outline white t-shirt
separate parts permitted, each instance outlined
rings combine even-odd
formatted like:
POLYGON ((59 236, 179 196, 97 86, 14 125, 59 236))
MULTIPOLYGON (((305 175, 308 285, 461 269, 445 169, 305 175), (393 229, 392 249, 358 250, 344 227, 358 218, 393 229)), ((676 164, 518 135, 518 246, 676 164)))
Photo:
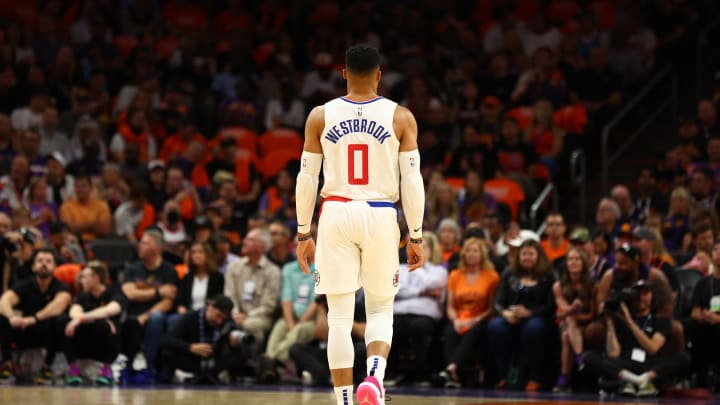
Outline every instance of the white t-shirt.
POLYGON ((191 295, 191 310, 199 310, 205 306, 207 294, 209 277, 206 275, 204 278, 200 279, 196 276, 194 276, 191 295))

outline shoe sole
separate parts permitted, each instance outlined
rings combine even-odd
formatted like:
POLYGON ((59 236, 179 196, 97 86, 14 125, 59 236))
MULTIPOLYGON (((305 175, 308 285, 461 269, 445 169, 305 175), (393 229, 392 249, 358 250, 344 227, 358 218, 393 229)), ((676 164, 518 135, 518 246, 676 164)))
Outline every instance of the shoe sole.
POLYGON ((366 382, 362 382, 357 388, 356 395, 359 405, 384 405, 384 400, 383 402, 381 398, 381 394, 378 389, 374 384, 366 382))

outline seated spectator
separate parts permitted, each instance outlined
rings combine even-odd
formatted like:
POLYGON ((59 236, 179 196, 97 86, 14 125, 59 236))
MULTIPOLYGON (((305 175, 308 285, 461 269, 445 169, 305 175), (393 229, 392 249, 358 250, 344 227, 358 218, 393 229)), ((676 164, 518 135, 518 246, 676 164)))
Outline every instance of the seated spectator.
POLYGON ((629 189, 624 185, 620 184, 613 187, 610 193, 611 198, 614 200, 620 209, 621 213, 620 221, 623 225, 627 223, 634 225, 639 223, 639 213, 635 211, 635 205, 634 207, 632 196, 629 189))
MULTIPOLYGON (((532 66, 522 73, 512 94, 512 101, 517 104, 522 105, 532 105, 541 99, 546 99, 557 105, 565 103, 567 98, 567 84, 562 72, 557 67, 557 58, 554 48, 543 46, 532 52, 532 66)), ((562 37, 558 39, 558 45, 562 37)), ((552 111, 550 115, 552 118, 552 111)))
POLYGON ((287 206, 294 195, 295 189, 295 179, 288 169, 282 169, 277 175, 272 185, 268 186, 261 196, 258 205, 258 212, 262 215, 271 217, 281 212, 283 208, 287 206))
POLYGON ((718 382, 712 380, 710 376, 718 376, 712 371, 720 369, 720 351, 716 344, 720 335, 720 294, 720 240, 715 240, 712 249, 712 272, 696 283, 692 292, 691 301, 692 308, 691 317, 692 321, 686 325, 689 338, 692 343, 691 348, 693 369, 697 374, 699 385, 711 388, 718 382))
POLYGON ((692 237, 692 246, 688 253, 685 257, 680 258, 680 268, 691 268, 696 270, 705 275, 710 274, 711 256, 712 246, 715 238, 715 234, 711 225, 707 224, 698 224, 693 227, 691 231, 692 237))
POLYGON ((190 246, 187 262, 188 272, 180 282, 177 297, 175 301, 177 308, 177 314, 169 315, 173 321, 168 321, 169 326, 179 316, 191 311, 196 311, 202 309, 205 305, 208 299, 222 293, 225 281, 224 276, 218 272, 213 249, 208 243, 204 242, 195 241, 190 246))
POLYGON ((310 273, 306 274, 301 270, 297 261, 293 261, 284 265, 282 269, 281 296, 282 317, 276 321, 269 336, 265 353, 260 376, 261 381, 276 381, 279 377, 276 373, 276 366, 285 366, 289 359, 289 351, 291 346, 295 344, 308 344, 314 339, 315 331, 315 324, 314 320, 317 309, 315 298, 314 264, 311 264, 310 273))
POLYGON ((14 109, 10 117, 13 128, 17 130, 27 130, 31 128, 40 128, 43 123, 43 113, 49 103, 47 91, 43 89, 36 89, 30 96, 29 103, 27 106, 14 109))
POLYGON ((57 221, 58 215, 58 208, 56 204, 48 201, 47 191, 48 187, 44 177, 34 177, 30 182, 28 187, 27 204, 30 210, 31 221, 31 225, 38 228, 42 232, 43 237, 47 238, 49 233, 50 227, 52 223, 57 221))
POLYGON ((20 142, 22 154, 26 156, 30 164, 30 172, 32 176, 39 176, 44 175, 46 170, 45 165, 46 159, 46 155, 41 155, 39 150, 41 139, 38 130, 33 128, 23 131, 18 131, 22 140, 20 142))
POLYGON ((14 132, 10 122, 10 120, 6 114, 0 113, 0 173, 5 173, 9 171, 11 161, 16 154, 13 143, 12 137, 14 132))
POLYGON ((621 219, 622 213, 617 203, 613 199, 606 197, 602 198, 598 204, 595 217, 596 224, 596 228, 601 232, 608 236, 609 244, 607 248, 612 249, 615 245, 615 237, 620 233, 620 229, 622 224, 621 219))
POLYGON ((97 185, 97 193, 99 198, 105 200, 108 204, 112 213, 123 203, 128 200, 129 190, 129 186, 123 178, 121 173, 121 169, 119 165, 114 163, 108 163, 103 166, 99 183, 97 185))
POLYGON ((5 382, 14 382, 16 369, 12 361, 13 342, 19 348, 29 348, 40 347, 45 349, 45 361, 35 382, 41 384, 52 383, 53 372, 49 367, 53 362, 58 345, 57 338, 57 317, 66 311, 71 302, 69 287, 52 276, 57 265, 53 253, 47 249, 41 249, 36 252, 32 261, 33 278, 23 280, 15 284, 0 297, 0 349, 2 353, 3 366, 0 372, 0 378, 5 382), (15 315, 16 308, 22 315, 15 315))
MULTIPOLYGON (((332 386, 331 375, 327 358, 327 343, 329 331, 327 313, 328 313, 327 300, 324 295, 316 296, 317 311, 315 319, 315 344, 295 344, 290 347, 289 357, 295 363, 298 373, 302 378, 302 384, 306 386, 315 386, 328 387, 332 386)), ((356 385, 366 376, 366 348, 364 338, 366 323, 366 317, 363 296, 360 292, 356 295, 355 309, 351 331, 351 335, 354 345, 354 364, 353 368, 354 374, 353 379, 356 385)))
POLYGON ((530 196, 534 196, 537 192, 533 180, 529 177, 531 166, 537 162, 538 158, 533 148, 522 140, 518 124, 513 118, 507 118, 503 121, 500 141, 495 148, 496 159, 498 163, 498 170, 495 176, 506 176, 519 183, 526 195, 526 199, 530 196))
POLYGON ((553 105, 546 99, 541 99, 535 103, 532 121, 525 131, 524 138, 525 142, 533 146, 537 155, 550 172, 553 179, 558 180, 560 159, 564 146, 564 131, 556 126, 553 119, 553 105))
POLYGON ((526 391, 534 392, 539 390, 544 379, 546 346, 551 335, 552 319, 555 309, 552 291, 554 280, 552 267, 539 243, 533 240, 526 240, 520 245, 517 262, 508 271, 504 273, 497 290, 494 307, 500 316, 491 320, 487 328, 489 345, 492 349, 500 380, 496 387, 503 388, 507 385, 506 379, 512 359, 512 353, 521 351, 528 360, 528 381, 525 387, 526 391))
POLYGON ((145 182, 139 181, 135 181, 130 185, 129 194, 129 199, 118 206, 113 215, 116 234, 123 237, 131 242, 135 242, 140 239, 145 229, 155 223, 155 209, 147 200, 148 188, 145 182))
POLYGON ((571 99, 573 103, 582 103, 587 110, 589 115, 597 121, 596 125, 601 129, 615 112, 622 101, 622 94, 620 90, 621 80, 614 72, 609 69, 607 62, 607 52, 605 48, 601 47, 596 47, 591 50, 587 68, 578 73, 571 95, 571 99))
POLYGON ((679 283, 676 273, 675 266, 667 259, 672 260, 672 257, 662 257, 655 254, 655 247, 657 240, 657 235, 647 227, 641 226, 634 229, 631 244, 640 251, 641 257, 641 261, 644 266, 649 266, 661 270, 667 279, 673 292, 674 298, 679 288, 679 283))
POLYGON ((66 158, 58 152, 52 152, 47 158, 46 164, 47 170, 46 180, 48 187, 47 195, 48 201, 53 203, 57 206, 61 205, 66 200, 75 196, 74 179, 71 175, 65 173, 65 169, 67 162, 66 158))
POLYGON ((618 308, 608 308, 603 317, 607 330, 607 340, 606 349, 603 353, 587 352, 583 355, 583 364, 597 374, 610 378, 619 379, 623 381, 619 388, 619 394, 635 396, 656 396, 659 392, 655 384, 683 374, 690 364, 689 355, 683 351, 667 354, 660 351, 670 339, 671 331, 671 318, 658 314, 653 301, 653 285, 643 278, 633 283, 636 294, 630 303, 620 302, 618 308))
POLYGON ((569 241, 565 238, 566 227, 563 216, 560 212, 552 212, 547 215, 545 222, 545 233, 547 238, 540 243, 546 255, 551 262, 562 261, 564 258, 568 250, 570 245, 569 241))
POLYGON ((106 161, 105 153, 106 149, 96 126, 90 126, 83 124, 81 118, 81 122, 77 125, 86 125, 80 132, 84 137, 79 145, 79 157, 75 157, 69 164, 66 169, 69 174, 76 176, 82 173, 95 177, 100 175, 103 167, 106 161))
POLYGON ((465 173, 464 180, 464 189, 460 194, 458 201, 460 206, 461 224, 466 225, 472 221, 481 221, 485 218, 496 214, 499 208, 498 203, 492 195, 484 191, 484 186, 482 177, 480 172, 473 170, 469 170, 465 173))
POLYGON ((29 183, 30 177, 30 165, 28 159, 23 154, 18 154, 11 161, 9 174, 3 175, 0 179, 0 210, 10 213, 12 210, 22 206, 22 197, 29 183))
POLYGON ((442 265, 447 268, 451 257, 461 251, 460 241, 461 243, 461 230, 457 222, 449 218, 441 220, 437 228, 438 241, 442 259, 442 265))
POLYGON ((642 168, 637 180, 638 190, 633 202, 634 206, 633 210, 636 214, 638 223, 644 223, 651 214, 664 215, 668 209, 668 198, 659 191, 657 185, 658 181, 656 171, 651 168, 642 168))
POLYGON ((60 153, 64 157, 66 157, 67 150, 69 143, 69 139, 66 133, 59 130, 59 117, 57 108, 48 105, 43 114, 42 126, 39 130, 41 137, 41 141, 39 149, 39 154, 42 156, 46 156, 56 152, 60 153))
POLYGON ((174 250, 174 247, 188 239, 187 233, 180 213, 180 208, 178 204, 175 200, 168 200, 164 205, 161 216, 158 219, 156 226, 162 231, 163 241, 167 244, 166 249, 174 250))
POLYGON ((203 205, 199 197, 197 190, 185 177, 181 167, 174 165, 170 165, 167 169, 167 173, 165 181, 164 196, 164 203, 168 201, 174 201, 178 206, 181 218, 186 221, 192 221, 195 217, 201 213, 203 205))
POLYGON ((149 123, 144 110, 135 109, 128 112, 128 125, 120 125, 117 132, 111 140, 109 149, 112 159, 117 162, 123 161, 125 148, 128 143, 135 143, 139 145, 140 149, 140 153, 139 157, 141 162, 148 162, 157 156, 157 144, 150 130, 149 123))
POLYGON ((569 240, 571 246, 581 248, 586 256, 590 274, 594 281, 599 280, 603 273, 607 270, 612 267, 609 263, 604 253, 599 253, 595 248, 595 243, 588 229, 583 227, 577 227, 570 233, 569 240))
POLYGON ((48 246, 54 253, 57 258, 63 263, 86 263, 85 255, 81 247, 74 242, 68 226, 62 222, 58 221, 50 225, 48 240, 48 246))
POLYGON ((572 247, 567 251, 566 271, 562 273, 560 280, 556 281, 553 286, 553 293, 557 310, 557 317, 560 322, 561 352, 561 373, 552 392, 567 392, 570 388, 570 376, 575 363, 580 363, 582 353, 584 352, 582 332, 586 324, 596 317, 595 286, 588 264, 587 256, 582 248, 572 247))
POLYGON ((294 256, 290 251, 291 238, 290 229, 284 221, 276 220, 270 223, 268 227, 268 231, 271 237, 271 245, 267 253, 267 258, 279 268, 283 268, 287 264, 295 261, 296 260, 294 256))
POLYGON ((170 136, 164 140, 158 156, 161 161, 170 162, 181 157, 187 150, 191 142, 195 141, 199 142, 203 145, 205 145, 205 138, 197 131, 193 122, 188 116, 182 116, 178 123, 178 133, 170 136))
POLYGON ((215 228, 213 222, 205 215, 201 215, 196 217, 193 224, 193 230, 191 240, 199 242, 209 242, 210 238, 214 234, 215 228))
POLYGON ((460 212, 457 199, 457 196, 451 185, 443 181, 437 184, 433 193, 426 199, 426 223, 428 228, 432 229, 437 227, 446 220, 450 220, 457 224, 459 222, 460 212))
POLYGON ((67 199, 60 207, 60 219, 69 226, 70 230, 75 233, 81 234, 83 241, 88 242, 109 235, 112 230, 112 218, 108 204, 103 200, 92 197, 93 186, 89 177, 83 173, 75 177, 75 185, 76 197, 67 199))
POLYGON ((175 370, 180 370, 194 374, 195 381, 216 383, 220 373, 225 372, 237 374, 247 362, 247 346, 248 338, 238 331, 233 331, 230 317, 233 304, 229 297, 219 294, 209 300, 206 305, 197 310, 193 310, 182 315, 163 337, 161 344, 161 362, 163 369, 163 377, 167 378, 175 374, 175 370))
POLYGON ((253 229, 244 237, 242 245, 242 257, 240 261, 231 263, 226 271, 224 293, 233 301, 234 305, 232 316, 235 326, 255 336, 257 342, 264 342, 266 336, 272 326, 273 317, 279 303, 280 287, 280 271, 276 265, 269 261, 265 255, 271 243, 269 233, 263 229, 253 229))
POLYGON ((94 384, 101 386, 108 386, 113 384, 114 378, 110 365, 115 359, 120 351, 120 315, 127 303, 118 285, 108 286, 109 278, 107 268, 100 262, 92 261, 80 272, 79 277, 83 292, 76 297, 67 316, 63 316, 62 322, 65 339, 63 343, 63 350, 69 365, 68 375, 66 381, 68 385, 81 385, 83 381, 76 359, 90 359, 102 362, 103 366, 99 375, 95 377, 94 384))
POLYGON ((479 238, 470 238, 463 243, 458 270, 451 273, 447 282, 447 316, 449 323, 445 329, 443 346, 445 367, 440 376, 445 380, 445 386, 459 388, 461 384, 461 374, 466 372, 468 367, 472 367, 483 351, 487 322, 493 312, 494 297, 500 278, 489 258, 485 244, 479 238))
POLYGON ((689 187, 688 188, 691 198, 691 202, 690 209, 694 210, 706 208, 715 210, 716 212, 720 211, 720 194, 714 191, 714 171, 707 167, 696 167, 690 175, 689 187))
POLYGON ((148 369, 155 371, 159 344, 166 324, 166 314, 172 310, 174 301, 177 295, 177 287, 179 283, 177 273, 171 264, 163 260, 162 254, 163 242, 161 232, 155 229, 147 229, 138 243, 138 253, 139 261, 131 264, 125 275, 125 281, 122 285, 122 290, 128 300, 127 317, 124 321, 121 328, 122 345, 121 350, 128 360, 128 371, 133 371, 132 366, 135 357, 143 345, 145 359, 148 369))
POLYGON ((232 244, 229 239, 220 233, 216 233, 211 239, 216 257, 216 263, 219 265, 218 270, 221 274, 225 275, 230 264, 241 260, 240 256, 238 256, 231 251, 232 244))
POLYGON ((466 126, 463 130, 462 142, 453 153, 445 175, 455 177, 462 176, 470 171, 485 173, 491 176, 495 173, 498 163, 494 160, 495 156, 492 152, 494 141, 493 137, 480 135, 474 127, 470 126, 466 126))
POLYGON ((686 253, 690 247, 691 237, 689 230, 690 212, 690 195, 687 189, 683 187, 679 187, 674 189, 670 195, 670 200, 669 211, 662 224, 662 234, 666 249, 674 254, 679 252, 686 253))
POLYGON ((266 129, 269 130, 283 127, 297 129, 302 129, 304 125, 306 114, 305 104, 297 95, 297 90, 292 82, 288 82, 283 84, 280 89, 281 94, 279 98, 273 98, 268 101, 265 112, 264 123, 266 129))

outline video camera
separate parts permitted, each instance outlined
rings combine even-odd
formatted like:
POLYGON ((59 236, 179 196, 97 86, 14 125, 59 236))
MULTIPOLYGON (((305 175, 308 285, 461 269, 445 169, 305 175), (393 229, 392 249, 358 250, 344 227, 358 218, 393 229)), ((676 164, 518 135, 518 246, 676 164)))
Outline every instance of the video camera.
POLYGON ((620 304, 624 302, 630 309, 633 300, 638 296, 638 290, 632 287, 628 287, 620 290, 611 290, 610 295, 606 300, 604 304, 603 312, 607 314, 612 314, 620 311, 620 304))

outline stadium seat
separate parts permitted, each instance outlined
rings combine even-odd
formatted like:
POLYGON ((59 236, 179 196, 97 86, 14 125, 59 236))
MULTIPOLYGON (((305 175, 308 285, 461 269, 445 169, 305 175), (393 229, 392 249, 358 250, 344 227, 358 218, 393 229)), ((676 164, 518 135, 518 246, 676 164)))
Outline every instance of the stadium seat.
POLYGON ((70 292, 73 297, 77 295, 79 291, 77 280, 78 275, 83 268, 83 264, 68 263, 70 264, 66 264, 58 265, 54 272, 54 277, 65 283, 70 288, 70 292))
POLYGON ((516 121, 520 130, 523 131, 527 128, 532 121, 534 112, 532 107, 516 107, 509 110, 506 115, 516 121))
POLYGON ((289 150, 297 153, 298 157, 302 151, 304 142, 302 137, 296 130, 285 128, 277 128, 264 133, 258 138, 258 142, 260 150, 260 154, 263 156, 273 151, 284 150, 289 150))
POLYGON ((227 127, 220 130, 216 139, 216 144, 219 144, 220 140, 227 138, 233 138, 236 140, 238 149, 242 150, 246 150, 254 155, 257 153, 257 134, 253 131, 247 128, 235 126, 237 127, 227 127))
POLYGON ((695 285, 704 277, 702 273, 694 269, 679 269, 675 271, 678 281, 678 287, 675 311, 675 318, 682 319, 689 317, 692 307, 691 298, 695 285))
POLYGON ((517 222, 520 205, 524 202, 525 196, 521 187, 513 180, 506 178, 494 178, 485 181, 484 186, 485 191, 493 196, 499 202, 505 204, 509 207, 512 220, 517 222))
POLYGON ((569 105, 558 109, 553 113, 553 118, 555 125, 570 133, 578 134, 582 134, 588 122, 588 117, 586 108, 581 103, 576 105, 569 105))
POLYGON ((300 153, 293 150, 283 150, 281 149, 272 151, 261 157, 258 163, 258 170, 262 173, 264 180, 268 180, 275 176, 293 160, 299 161, 300 157, 300 153))
POLYGON ((124 264, 137 259, 137 254, 136 245, 130 241, 120 238, 104 238, 102 239, 97 239, 88 243, 89 259, 95 259, 105 262, 110 267, 124 264))

